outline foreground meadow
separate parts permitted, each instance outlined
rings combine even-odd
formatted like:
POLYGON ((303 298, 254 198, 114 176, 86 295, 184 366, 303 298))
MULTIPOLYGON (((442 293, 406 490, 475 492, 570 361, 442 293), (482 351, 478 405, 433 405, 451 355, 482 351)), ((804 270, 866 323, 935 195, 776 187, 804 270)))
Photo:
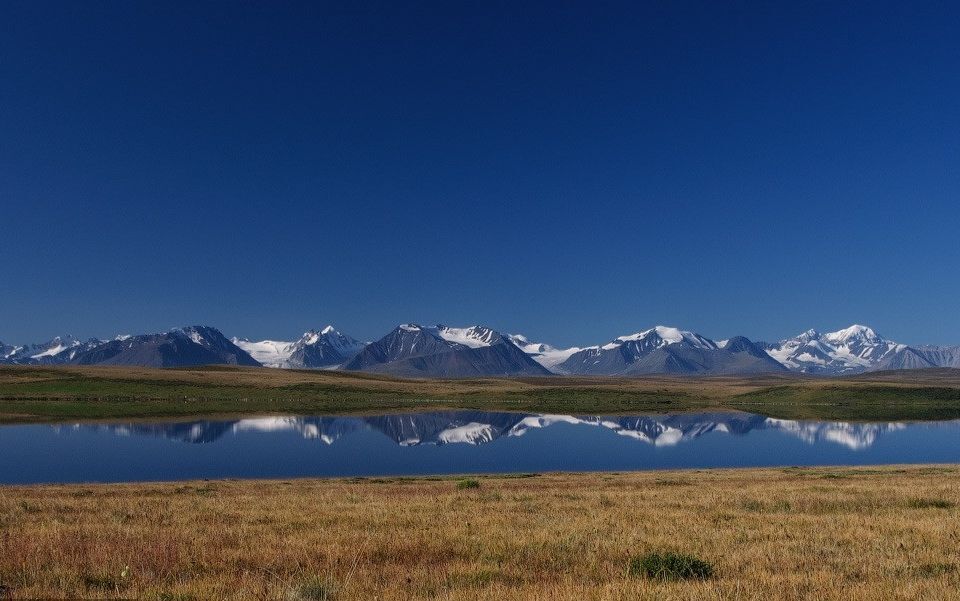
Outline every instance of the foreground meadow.
POLYGON ((708 599, 934 599, 957 598, 960 575, 960 468, 952 466, 928 467, 733 470, 476 477, 472 479, 394 479, 192 482, 149 484, 0 487, 0 581, 8 598, 49 597, 176 599, 708 599), (709 563, 714 572, 710 578, 663 582, 629 571, 631 559, 663 550, 689 554, 709 563))

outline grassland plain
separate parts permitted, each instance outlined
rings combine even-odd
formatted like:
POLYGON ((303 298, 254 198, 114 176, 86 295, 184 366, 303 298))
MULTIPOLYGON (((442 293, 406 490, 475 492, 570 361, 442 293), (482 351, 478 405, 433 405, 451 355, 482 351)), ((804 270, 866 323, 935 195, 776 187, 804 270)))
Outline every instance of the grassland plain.
POLYGON ((388 479, 188 482, 145 484, 0 487, 0 579, 12 597, 187 599, 611 599, 953 599, 960 595, 960 466, 909 467, 770 469, 531 475, 524 477, 476 476, 465 486, 460 479, 388 479), (709 578, 662 582, 635 571, 652 552, 694 557, 709 578))
POLYGON ((497 378, 448 380, 400 379, 350 372, 342 372, 221 367, 168 369, 88 367, 32 367, 0 366, 0 422, 126 418, 185 417, 208 415, 282 413, 320 414, 456 408, 565 413, 610 413, 737 409, 786 418, 858 419, 862 420, 943 419, 960 418, 960 370, 946 369, 887 372, 831 379, 784 375, 749 377, 647 377, 641 378, 579 377, 497 378))

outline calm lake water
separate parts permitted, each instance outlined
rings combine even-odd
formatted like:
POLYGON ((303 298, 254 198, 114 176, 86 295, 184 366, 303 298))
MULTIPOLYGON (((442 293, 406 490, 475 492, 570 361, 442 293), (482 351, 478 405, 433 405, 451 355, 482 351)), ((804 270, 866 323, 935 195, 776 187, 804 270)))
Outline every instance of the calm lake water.
POLYGON ((211 478, 276 478, 318 476, 365 476, 511 472, 572 471, 767 466, 854 465, 896 463, 960 463, 960 421, 876 423, 779 420, 746 413, 689 413, 669 415, 571 416, 466 411, 447 411, 377 416, 271 417, 227 420, 0 426, 0 483, 148 481, 211 478))

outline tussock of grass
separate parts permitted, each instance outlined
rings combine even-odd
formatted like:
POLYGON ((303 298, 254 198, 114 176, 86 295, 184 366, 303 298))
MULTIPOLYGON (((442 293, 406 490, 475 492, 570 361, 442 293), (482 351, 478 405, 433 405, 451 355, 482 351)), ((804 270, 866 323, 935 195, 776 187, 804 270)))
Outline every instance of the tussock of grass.
POLYGON ((88 590, 115 591, 119 590, 121 585, 120 580, 110 575, 102 574, 86 574, 82 576, 83 586, 88 590))
POLYGON ((957 571, 957 568, 955 564, 947 563, 928 563, 916 566, 915 571, 919 576, 927 578, 933 578, 951 574, 957 571))
POLYGON ((940 498, 916 498, 908 501, 908 507, 916 509, 926 509, 930 508, 941 509, 948 509, 955 506, 955 502, 940 498))
POLYGON ((286 596, 286 601, 334 601, 336 598, 336 585, 330 578, 318 576, 314 576, 298 583, 289 589, 286 596))
POLYGON ((655 552, 631 559, 629 566, 629 574, 643 576, 651 579, 665 581, 700 579, 710 578, 714 572, 713 566, 709 563, 691 555, 672 552, 655 552))
POLYGON ((662 478, 655 481, 658 486, 689 486, 693 484, 690 480, 682 478, 662 478))

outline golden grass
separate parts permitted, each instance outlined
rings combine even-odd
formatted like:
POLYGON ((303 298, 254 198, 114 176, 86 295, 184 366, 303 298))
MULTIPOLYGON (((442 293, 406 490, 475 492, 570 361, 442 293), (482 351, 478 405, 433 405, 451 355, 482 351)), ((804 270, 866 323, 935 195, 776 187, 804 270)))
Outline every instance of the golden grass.
POLYGON ((118 382, 165 382, 198 385, 243 386, 264 389, 304 385, 341 386, 380 392, 388 391, 407 392, 433 397, 455 394, 514 392, 523 392, 549 388, 592 388, 641 391, 668 390, 702 393, 711 396, 723 396, 797 380, 791 376, 761 376, 753 378, 699 378, 660 376, 637 378, 586 376, 456 379, 429 379, 401 378, 358 372, 315 370, 297 370, 220 366, 163 369, 134 367, 82 366, 0 366, 0 386, 30 382, 51 381, 79 378, 103 379, 118 382))
POLYGON ((957 598, 960 578, 960 467, 937 467, 731 470, 543 475, 526 478, 477 477, 479 488, 458 488, 456 479, 318 480, 0 487, 0 578, 15 597, 131 597, 149 599, 270 599, 321 598, 330 591, 335 599, 936 599, 957 598), (652 551, 678 551, 711 562, 716 575, 708 580, 662 583, 627 574, 630 558, 652 551))

